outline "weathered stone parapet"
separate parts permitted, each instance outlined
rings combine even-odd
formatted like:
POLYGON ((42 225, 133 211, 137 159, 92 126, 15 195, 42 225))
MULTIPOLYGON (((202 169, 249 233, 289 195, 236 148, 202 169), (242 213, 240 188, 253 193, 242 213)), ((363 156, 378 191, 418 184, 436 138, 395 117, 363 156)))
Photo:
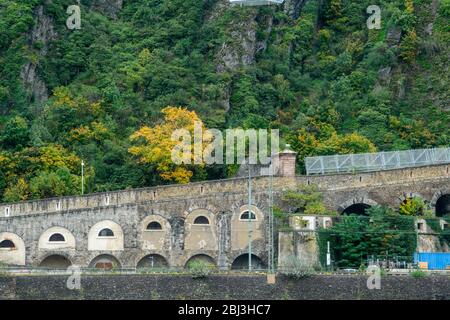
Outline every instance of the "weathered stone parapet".
MULTIPOLYGON (((219 194, 238 194, 245 193, 247 189, 247 178, 236 178, 221 180, 192 183, 183 185, 170 185, 139 189, 108 192, 81 196, 72 196, 59 198, 0 205, 0 217, 41 213, 60 212, 80 209, 116 206, 146 202, 158 202, 168 200, 170 201, 195 197, 207 197, 219 194)), ((358 193, 358 191, 371 190, 382 188, 386 190, 399 189, 401 194, 388 193, 388 198, 395 196, 400 197, 405 193, 416 190, 430 202, 435 194, 429 191, 444 193, 450 190, 450 175, 449 171, 450 165, 433 166, 354 174, 344 174, 317 176, 277 176, 273 178, 273 190, 279 191, 297 187, 302 184, 308 185, 315 184, 326 193, 337 192, 358 193), (433 187, 431 191, 428 185, 439 185, 439 188, 433 187)), ((270 178, 266 176, 252 178, 255 192, 269 191, 270 178)))

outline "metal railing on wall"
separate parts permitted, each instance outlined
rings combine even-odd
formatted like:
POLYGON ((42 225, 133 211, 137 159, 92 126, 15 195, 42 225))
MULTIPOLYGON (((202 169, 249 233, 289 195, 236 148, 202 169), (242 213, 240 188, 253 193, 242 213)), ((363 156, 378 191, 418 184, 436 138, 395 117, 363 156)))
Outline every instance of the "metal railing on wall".
POLYGON ((367 172, 407 168, 450 163, 450 147, 445 148, 421 149, 412 150, 371 153, 358 154, 325 156, 309 157, 305 158, 305 163, 307 175, 322 174, 344 173, 363 172, 367 172))

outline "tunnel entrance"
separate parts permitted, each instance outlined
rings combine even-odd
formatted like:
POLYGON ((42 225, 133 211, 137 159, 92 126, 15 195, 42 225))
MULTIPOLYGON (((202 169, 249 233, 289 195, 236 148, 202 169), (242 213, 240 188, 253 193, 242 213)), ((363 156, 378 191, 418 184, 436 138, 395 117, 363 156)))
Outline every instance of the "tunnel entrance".
POLYGON ((363 203, 356 203, 346 208, 342 213, 346 215, 361 215, 365 216, 368 215, 367 212, 367 208, 368 210, 371 206, 367 204, 363 203))
POLYGON ((168 267, 168 263, 166 259, 162 256, 157 254, 151 254, 144 257, 138 262, 137 267, 139 269, 159 268, 163 268, 168 267))
MULTIPOLYGON (((249 264, 249 260, 248 253, 238 256, 233 262, 231 268, 233 270, 248 270, 249 264)), ((257 256, 253 254, 251 256, 251 261, 252 269, 264 269, 265 265, 261 259, 257 256)))
POLYGON ((47 257, 40 263, 39 267, 51 269, 67 269, 70 265, 71 267, 71 262, 65 257, 61 255, 52 255, 47 257))
POLYGON ((438 217, 442 217, 450 215, 450 194, 446 194, 444 195, 443 195, 437 200, 436 205, 436 216, 438 217))

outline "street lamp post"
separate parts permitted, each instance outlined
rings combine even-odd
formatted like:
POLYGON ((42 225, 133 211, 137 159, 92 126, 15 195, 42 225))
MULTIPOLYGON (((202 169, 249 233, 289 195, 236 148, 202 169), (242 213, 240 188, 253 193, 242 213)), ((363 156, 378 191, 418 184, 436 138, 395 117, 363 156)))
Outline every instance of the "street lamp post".
POLYGON ((81 166, 81 173, 82 177, 81 186, 81 192, 83 196, 84 193, 84 165, 85 165, 83 160, 82 159, 81 166))
POLYGON ((252 254, 252 212, 251 208, 252 198, 252 193, 250 165, 250 161, 249 160, 248 167, 248 218, 248 242, 249 240, 248 247, 248 265, 249 271, 252 271, 252 260, 251 262, 252 254))

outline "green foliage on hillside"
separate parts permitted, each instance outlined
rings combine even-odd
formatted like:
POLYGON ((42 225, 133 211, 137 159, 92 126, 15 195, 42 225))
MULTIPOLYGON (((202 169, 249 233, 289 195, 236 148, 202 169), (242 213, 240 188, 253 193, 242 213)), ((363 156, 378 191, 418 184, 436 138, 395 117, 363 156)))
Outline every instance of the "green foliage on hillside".
MULTIPOLYGON (((81 158, 86 162, 86 191, 91 192, 146 186, 164 183, 153 164, 140 164, 128 150, 131 146, 130 136, 144 126, 155 127, 163 118, 160 111, 167 106, 182 106, 196 112, 207 127, 223 129, 231 127, 280 129, 283 140, 300 153, 298 171, 303 172, 302 158, 311 155, 403 149, 450 145, 448 73, 450 0, 441 0, 435 11, 432 0, 376 0, 382 9, 382 30, 368 30, 366 9, 373 1, 307 0, 296 20, 281 7, 225 7, 226 0, 144 0, 126 1, 116 17, 92 8, 96 0, 82 0, 82 30, 66 29, 66 9, 74 0, 32 0, 24 1, 0 0, 0 189, 0 201, 12 201, 80 193, 81 158), (34 100, 21 79, 22 67, 30 62, 50 93, 50 99, 44 104, 34 100), (45 15, 51 18, 57 37, 48 43, 30 38, 37 10, 41 4, 45 15), (247 53, 251 29, 255 30, 255 55, 245 65, 239 57, 247 53), (401 36, 396 44, 394 30, 401 36), (235 68, 224 66, 225 59, 235 68), (52 154, 47 148, 61 151, 52 154)), ((227 177, 227 169, 218 165, 193 172, 192 181, 227 177)))
POLYGON ((346 267, 358 268, 366 263, 367 259, 370 258, 383 260, 387 258, 393 261, 397 258, 401 261, 411 262, 410 260, 416 248, 417 241, 414 224, 414 219, 402 216, 385 207, 374 206, 367 210, 368 216, 361 216, 353 215, 341 217, 339 222, 335 224, 329 229, 320 229, 318 237, 321 264, 325 266, 327 247, 327 242, 330 242, 332 258, 335 262, 335 267, 348 268, 346 267))

